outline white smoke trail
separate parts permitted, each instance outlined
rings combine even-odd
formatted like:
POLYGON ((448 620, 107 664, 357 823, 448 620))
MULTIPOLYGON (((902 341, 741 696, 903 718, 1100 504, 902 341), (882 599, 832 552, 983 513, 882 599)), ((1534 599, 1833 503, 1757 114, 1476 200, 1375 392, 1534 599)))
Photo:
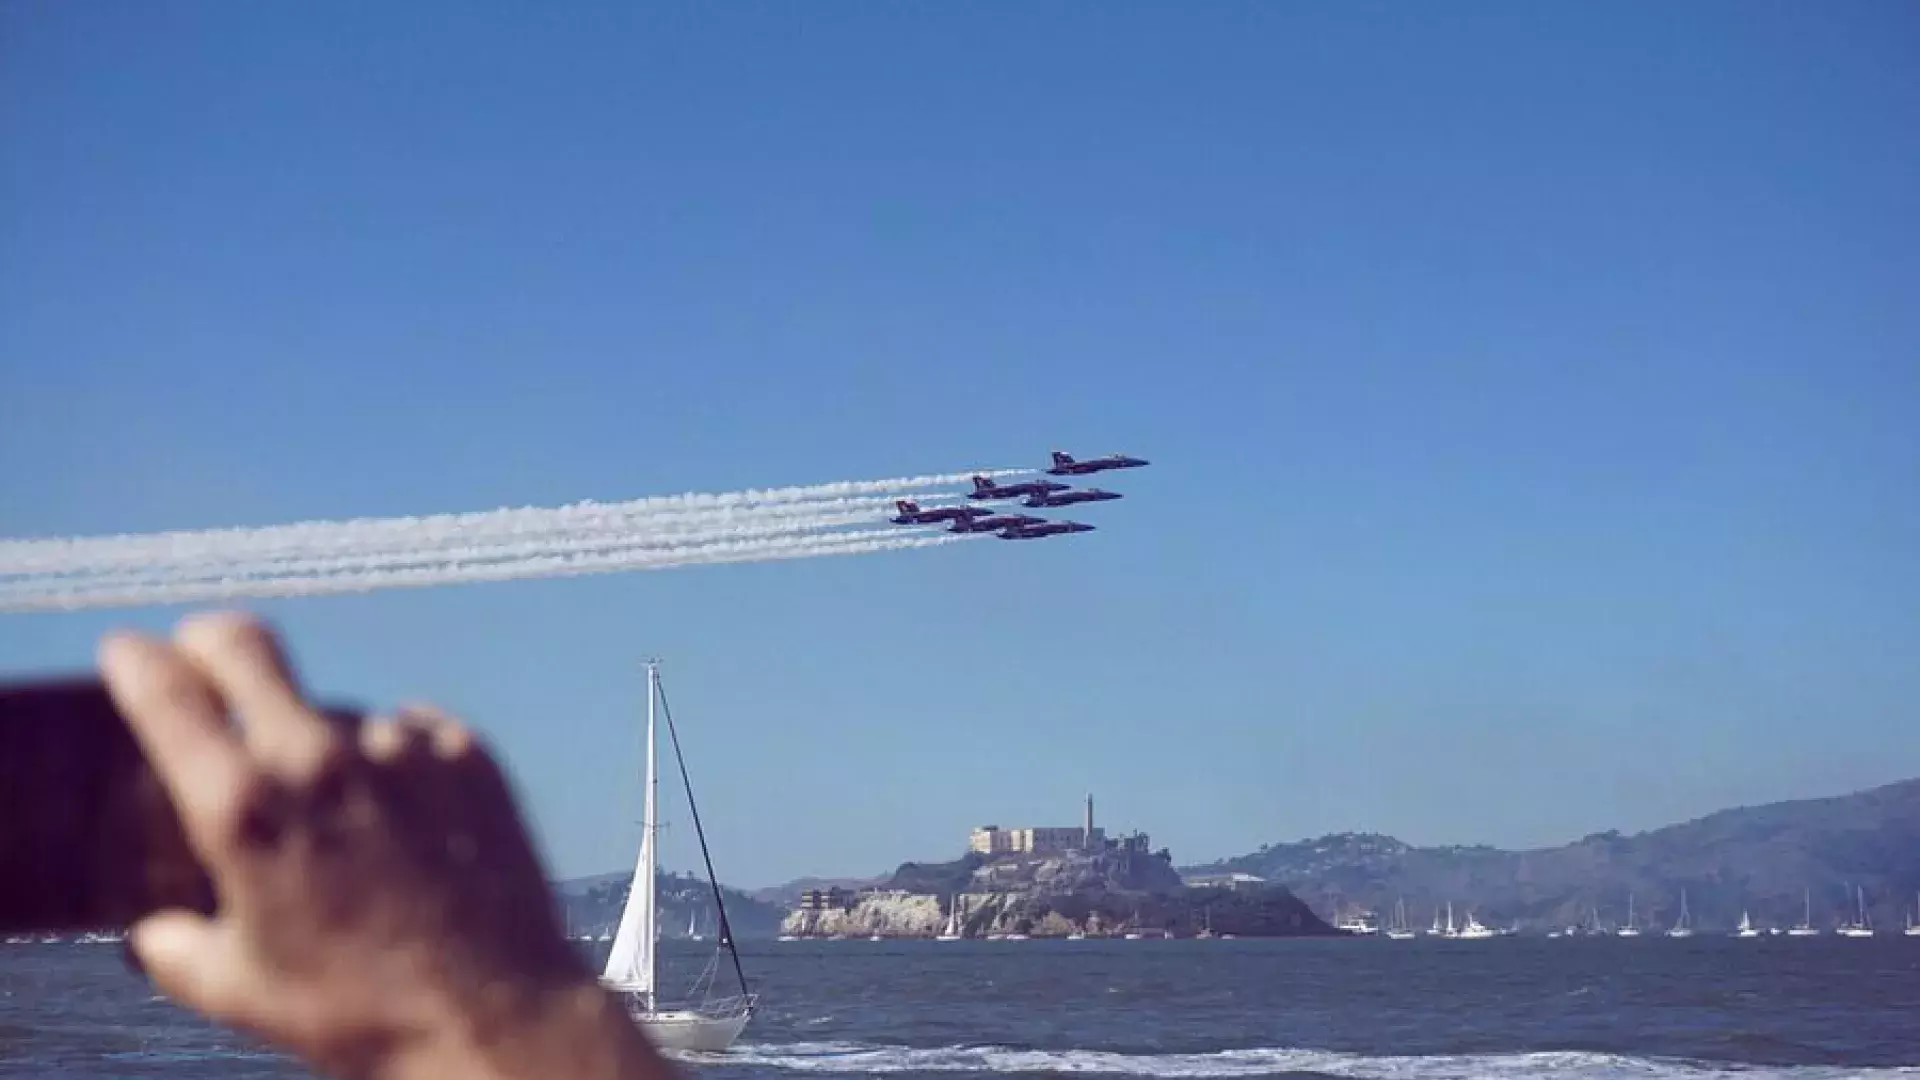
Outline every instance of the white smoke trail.
POLYGON ((256 557, 262 553, 366 550, 379 546, 418 548, 516 532, 559 532, 584 525, 664 513, 764 507, 878 496, 901 499, 981 477, 1017 475, 1026 469, 981 469, 977 471, 884 480, 848 480, 790 488, 644 498, 620 503, 581 502, 559 507, 520 507, 416 517, 314 521, 254 528, 212 528, 41 540, 0 540, 0 575, 130 565, 162 559, 256 557))
POLYGON ((25 588, 0 594, 0 611, 22 612, 183 603, 249 598, 326 595, 383 589, 675 568, 699 565, 798 559, 934 547, 978 538, 981 534, 926 533, 906 536, 895 529, 698 544, 677 548, 646 548, 579 554, 554 554, 497 562, 461 563, 340 574, 197 581, 157 581, 146 584, 98 588, 25 588))
POLYGON ((681 550, 702 545, 796 536, 907 535, 907 529, 891 528, 872 534, 832 532, 850 526, 876 524, 884 518, 872 511, 816 514, 810 517, 716 521, 704 528, 668 531, 634 530, 414 549, 372 550, 341 555, 301 553, 232 560, 168 560, 90 574, 51 574, 0 580, 0 598, 22 586, 29 592, 44 592, 57 587, 93 590, 208 580, 237 580, 259 577, 308 576, 527 559, 553 555, 586 554, 617 550, 681 550))
POLYGON ((0 575, 88 572, 162 562, 231 561, 280 555, 364 552, 374 550, 412 550, 590 530, 617 531, 647 520, 693 524, 710 520, 712 515, 792 512, 797 515, 871 499, 877 508, 898 497, 938 498, 927 490, 964 483, 974 475, 1002 477, 1028 470, 996 470, 722 493, 658 496, 618 503, 587 502, 552 508, 523 508, 402 518, 313 521, 276 526, 32 540, 0 541, 0 575))

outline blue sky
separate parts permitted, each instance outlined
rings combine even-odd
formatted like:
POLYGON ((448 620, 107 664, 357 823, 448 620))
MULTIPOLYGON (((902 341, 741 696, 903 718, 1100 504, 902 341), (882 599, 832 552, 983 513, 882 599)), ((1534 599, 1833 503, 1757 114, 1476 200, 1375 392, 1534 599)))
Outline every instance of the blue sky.
MULTIPOLYGON (((1920 772, 1920 68, 1920 15, 1904 3, 991 5, 211 5, 134 2, 0 7, 0 533, 39 536, 463 510, 1040 462, 1050 447, 1150 456, 1087 537, 839 559, 258 603, 286 627, 315 683, 379 704, 422 694, 471 716, 508 758, 557 872, 600 872, 632 860, 640 656, 663 654, 725 878, 752 885, 952 854, 975 823, 1072 822, 1089 789, 1107 826, 1146 828, 1187 862, 1335 829, 1380 829, 1417 842, 1553 843, 1606 827, 1645 828, 1728 805, 1851 790, 1920 772)), ((110 624, 166 625, 178 609, 0 617, 0 672, 78 666, 110 624)), ((691 864, 684 826, 666 855, 691 864)))

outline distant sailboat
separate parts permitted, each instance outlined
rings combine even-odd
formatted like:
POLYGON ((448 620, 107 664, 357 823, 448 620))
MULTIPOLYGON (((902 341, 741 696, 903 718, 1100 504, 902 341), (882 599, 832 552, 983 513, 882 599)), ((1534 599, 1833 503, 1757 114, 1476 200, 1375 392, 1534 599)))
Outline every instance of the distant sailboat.
POLYGON ((1211 926, 1210 907, 1203 911, 1203 927, 1195 935, 1196 939, 1203 940, 1212 940, 1215 936, 1211 926))
POLYGON ((1904 931, 1904 936, 1913 937, 1920 937, 1920 895, 1916 895, 1916 901, 1915 915, 1908 918, 1907 926, 1904 931))
POLYGON ((1741 920, 1734 936, 1741 938, 1757 938, 1761 936, 1761 932, 1752 922, 1748 913, 1744 909, 1741 920))
POLYGON ((690 915, 689 924, 687 935, 690 940, 694 942, 700 942, 704 941, 704 937, 698 931, 698 911, 696 908, 690 915))
POLYGON ((1801 923, 1791 928, 1787 932, 1789 936, 1798 937, 1811 937, 1818 936, 1820 932, 1811 922, 1811 909, 1810 888, 1805 893, 1805 905, 1803 919, 1801 923))
MULTIPOLYGON (((643 826, 638 862, 601 982, 621 997, 633 1018, 656 1047, 719 1053, 729 1048, 750 1019, 756 1003, 748 988, 730 932, 723 899, 714 877, 699 816, 688 785, 689 806, 707 868, 717 912, 722 946, 730 954, 740 985, 740 995, 674 1008, 662 1008, 657 992, 658 909, 657 902, 658 767, 656 759, 656 708, 664 704, 657 662, 647 664, 648 690, 643 798, 643 826)), ((665 717, 683 781, 688 778, 670 711, 665 717)))
POLYGON ((941 933, 935 937, 937 941, 953 941, 960 940, 962 936, 961 918, 958 895, 952 897, 948 919, 941 933))
POLYGON ((1386 931, 1386 936, 1393 940, 1405 940, 1412 939, 1416 936, 1415 932, 1408 923, 1404 898, 1396 900, 1396 905, 1393 922, 1386 931))
POLYGON ((1667 932, 1667 936, 1674 938, 1684 938, 1691 937, 1693 933, 1687 901, 1687 892, 1683 889, 1681 895, 1680 914, 1675 924, 1667 932))
POLYGON ((1630 891, 1629 898, 1629 907, 1627 923, 1617 929, 1616 934, 1621 937, 1639 937, 1641 932, 1638 928, 1636 923, 1634 894, 1630 891))
POLYGON ((1851 938, 1871 938, 1874 934, 1868 918, 1864 903, 1864 888, 1856 886, 1858 910, 1856 918, 1840 928, 1838 932, 1841 936, 1851 938))

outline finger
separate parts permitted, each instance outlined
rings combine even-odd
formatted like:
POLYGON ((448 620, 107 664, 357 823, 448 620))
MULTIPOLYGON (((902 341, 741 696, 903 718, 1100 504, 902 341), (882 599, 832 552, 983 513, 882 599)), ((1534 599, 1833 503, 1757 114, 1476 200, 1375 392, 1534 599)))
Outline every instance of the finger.
POLYGON ((411 722, 419 725, 430 734, 432 748, 436 756, 449 761, 459 761, 471 757, 477 749, 477 740, 469 728, 449 713, 429 703, 411 703, 402 707, 401 714, 411 722))
POLYGON ((288 660, 272 632, 255 619, 241 613, 221 612, 188 617, 176 629, 175 640, 180 651, 206 675, 236 712, 248 747, 269 770, 288 779, 307 780, 319 774, 339 750, 334 726, 307 705, 299 689, 288 660))
POLYGON ((368 761, 379 764, 395 764, 406 760, 424 757, 431 751, 432 729, 429 722, 404 712, 392 719, 370 719, 364 722, 357 735, 361 753, 368 761))
POLYGON ((204 858, 223 850, 235 805, 247 788, 252 772, 241 742, 228 725, 216 691, 194 667, 166 644, 133 633, 116 633, 103 639, 97 662, 108 691, 172 800, 189 840, 204 858))
POLYGON ((230 1017, 246 1004, 241 985, 244 969, 240 965, 226 927, 192 912, 175 909, 151 914, 130 928, 129 946, 152 981, 173 1000, 215 1018, 230 1017))

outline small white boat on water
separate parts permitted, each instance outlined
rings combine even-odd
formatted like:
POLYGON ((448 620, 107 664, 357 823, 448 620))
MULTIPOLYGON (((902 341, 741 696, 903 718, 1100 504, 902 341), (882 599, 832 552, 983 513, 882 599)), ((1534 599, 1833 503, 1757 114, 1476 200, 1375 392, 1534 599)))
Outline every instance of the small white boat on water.
POLYGON ((1627 922, 1616 930, 1616 934, 1620 937, 1631 938, 1640 936, 1641 932, 1637 925, 1635 909, 1635 901, 1634 894, 1630 892, 1629 897, 1629 906, 1627 922))
POLYGON ((1814 937, 1820 935, 1820 930, 1813 925, 1811 919, 1811 909, 1810 888, 1805 892, 1803 921, 1787 931, 1788 936, 1797 937, 1814 937))
POLYGON ((1687 938, 1693 936, 1694 931, 1692 927, 1686 892, 1683 888, 1681 895, 1681 904, 1679 917, 1674 925, 1666 931, 1669 938, 1687 938))
POLYGON ((1474 913, 1469 910, 1465 925, 1458 931, 1458 937, 1463 940, 1481 940, 1493 938, 1498 936, 1497 932, 1479 921, 1474 913))
MULTIPOLYGON (((654 1046, 664 1049, 718 1053, 730 1048, 754 1012, 756 998, 749 990, 730 933, 722 894, 708 871, 717 913, 719 947, 729 955, 741 989, 738 995, 715 997, 712 993, 719 966, 718 951, 693 988, 700 1000, 673 1006, 664 1005, 657 992, 658 906, 657 902, 658 772, 656 748, 656 709, 664 705, 657 660, 647 664, 648 700, 645 743, 644 808, 639 859, 601 982, 622 997, 632 1016, 654 1046)), ((704 857, 708 850, 690 788, 687 802, 704 857)), ((665 719, 683 777, 686 771, 670 711, 665 719)))
POLYGON ((1386 936, 1392 940, 1410 940, 1416 937, 1416 933, 1408 922, 1404 898, 1397 899, 1393 920, 1385 932, 1386 936))
POLYGON ((1920 937, 1920 895, 1916 895, 1916 903, 1915 914, 1908 917, 1907 924, 1904 931, 1904 936, 1911 937, 1920 937))
POLYGON ((950 902, 950 908, 948 917, 942 931, 936 936, 935 941, 956 941, 962 938, 961 912, 957 893, 950 902))
POLYGON ((1344 916, 1336 922, 1336 928, 1347 933, 1359 936, 1373 936, 1379 933, 1380 929, 1372 912, 1361 911, 1344 916))
POLYGON ((1743 910, 1742 917, 1734 936, 1741 938, 1757 938, 1761 936, 1761 932, 1753 923, 1748 912, 1743 910))
POLYGON ((1874 936, 1864 904, 1864 887, 1856 887, 1858 908, 1857 914, 1853 920, 1839 928, 1838 933, 1841 937, 1854 938, 1870 938, 1874 936))

